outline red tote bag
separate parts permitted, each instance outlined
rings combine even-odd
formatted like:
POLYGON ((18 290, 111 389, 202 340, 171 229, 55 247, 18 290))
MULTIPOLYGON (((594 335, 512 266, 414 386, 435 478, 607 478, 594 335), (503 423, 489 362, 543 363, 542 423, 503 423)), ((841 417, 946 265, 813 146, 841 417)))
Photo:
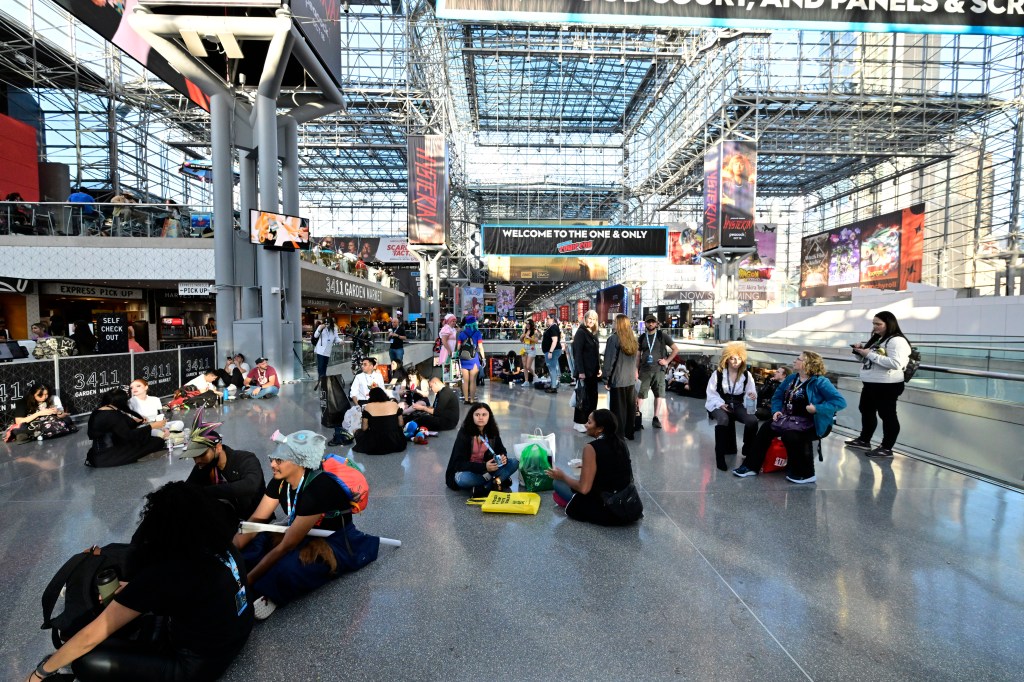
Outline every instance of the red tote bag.
POLYGON ((775 437, 767 451, 765 459, 761 469, 762 473, 769 473, 787 469, 788 457, 786 449, 780 437, 775 437))

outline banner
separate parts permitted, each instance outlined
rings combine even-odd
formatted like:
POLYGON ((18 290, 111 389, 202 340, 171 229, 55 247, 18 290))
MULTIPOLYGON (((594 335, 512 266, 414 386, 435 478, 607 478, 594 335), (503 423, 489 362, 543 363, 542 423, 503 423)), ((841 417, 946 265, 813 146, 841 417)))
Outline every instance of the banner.
POLYGON ((511 286, 495 286, 496 298, 495 306, 497 314, 502 317, 506 317, 511 315, 515 306, 515 287, 511 286))
POLYGON ((720 175, 720 145, 714 145, 707 150, 704 159, 703 208, 702 228, 703 238, 703 250, 708 251, 718 248, 720 244, 721 218, 720 175))
POLYGON ((408 238, 398 237, 370 237, 324 236, 311 239, 313 253, 322 264, 329 265, 334 264, 341 259, 347 259, 353 261, 361 260, 368 265, 400 265, 419 266, 419 261, 409 250, 408 238))
POLYGON ((99 405, 101 396, 112 389, 121 389, 132 382, 130 353, 115 355, 98 355, 58 358, 58 370, 60 378, 60 397, 65 411, 71 414, 89 414, 99 405))
POLYGON ((669 223, 669 259, 672 265, 701 265, 700 255, 703 249, 703 233, 699 223, 669 223))
POLYGON ((590 307, 589 300, 582 299, 577 301, 576 306, 576 313, 578 322, 582 323, 584 318, 590 307))
POLYGON ((62 7, 106 40, 112 43, 137 61, 159 79, 190 99, 190 100, 209 112, 209 97, 202 92, 199 87, 182 76, 136 32, 129 24, 128 18, 137 4, 137 0, 126 0, 122 2, 97 2, 93 0, 55 0, 56 4, 62 7))
POLYGON ((446 139, 440 135, 409 135, 408 139, 408 242, 413 245, 444 245, 447 236, 449 195, 448 176, 448 152, 446 139))
POLYGON ((849 300, 853 288, 863 287, 896 290, 905 290, 908 282, 920 282, 923 247, 924 215, 924 203, 803 238, 801 246, 801 268, 800 295, 802 299, 825 298, 831 300, 849 300))
POLYGON ((305 37, 309 45, 336 85, 340 87, 343 83, 341 68, 341 0, 292 0, 291 7, 293 22, 305 37))
POLYGON ((133 355, 134 365, 134 378, 140 378, 148 382, 148 395, 160 397, 169 396, 181 385, 177 350, 162 350, 133 355))
POLYGON ((668 301, 694 301, 701 300, 714 301, 714 291, 708 290, 690 290, 668 289, 662 292, 661 299, 668 301))
POLYGON ((597 291, 596 311, 597 310, 599 323, 612 322, 617 314, 627 314, 628 304, 628 295, 625 286, 621 285, 613 285, 613 286, 597 291))
POLYGON ((479 322, 484 311, 484 291, 483 287, 469 286, 471 287, 461 287, 460 312, 462 317, 473 315, 479 322))
POLYGON ((704 168, 704 218, 703 223, 704 249, 708 251, 718 248, 748 248, 754 245, 754 226, 756 182, 756 148, 753 142, 739 141, 723 141, 712 147, 705 153, 704 168))
MULTIPOLYGON (((776 264, 777 234, 773 226, 767 226, 772 228, 771 231, 760 229, 755 231, 755 242, 757 251, 741 260, 738 266, 740 280, 761 280, 766 281, 771 279, 776 264)), ((761 228, 766 226, 757 225, 761 228)))
POLYGON ((502 281, 602 281, 608 279, 608 262, 606 258, 539 258, 489 256, 485 258, 490 279, 502 281))
POLYGON ((181 356, 180 375, 180 379, 179 386, 194 378, 208 369, 217 367, 214 358, 214 346, 204 346, 202 347, 193 347, 180 349, 181 356))
POLYGON ((484 224, 482 228, 483 253, 487 255, 532 256, 553 258, 587 256, 661 257, 667 256, 667 228, 663 226, 585 226, 561 227, 532 225, 484 224))
POLYGON ((741 29, 993 34, 998 35, 1024 35, 1024 20, 1020 5, 990 0, 912 0, 884 2, 866 2, 862 0, 750 0, 691 2, 687 0, 543 0, 437 0, 435 14, 441 19, 593 24, 610 26, 629 25, 701 27, 719 27, 741 29))
POLYGON ((558 318, 560 322, 570 322, 570 305, 560 305, 559 308, 559 314, 558 318))

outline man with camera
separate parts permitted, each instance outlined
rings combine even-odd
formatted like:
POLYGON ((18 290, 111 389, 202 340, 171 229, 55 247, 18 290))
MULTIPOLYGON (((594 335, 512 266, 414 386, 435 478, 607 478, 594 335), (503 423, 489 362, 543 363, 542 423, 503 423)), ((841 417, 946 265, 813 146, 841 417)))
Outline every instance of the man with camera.
POLYGON ((656 316, 648 315, 645 321, 646 331, 639 337, 638 364, 638 371, 640 384, 637 396, 637 411, 639 412, 650 388, 655 398, 654 416, 652 422, 654 428, 662 428, 659 416, 665 409, 666 369, 678 354, 678 347, 667 333, 658 328, 659 324, 656 316))

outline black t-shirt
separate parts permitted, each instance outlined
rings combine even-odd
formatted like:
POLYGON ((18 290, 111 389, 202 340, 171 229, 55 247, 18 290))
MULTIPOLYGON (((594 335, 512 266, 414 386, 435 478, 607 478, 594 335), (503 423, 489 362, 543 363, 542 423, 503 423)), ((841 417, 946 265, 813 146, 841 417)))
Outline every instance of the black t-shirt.
POLYGON ((645 332, 638 336, 639 349, 638 356, 639 367, 641 372, 664 371, 665 368, 658 363, 660 359, 668 359, 673 341, 664 331, 659 329, 653 335, 645 332), (647 363, 648 356, 652 358, 652 363, 647 363))
POLYGON ((278 500, 286 517, 291 503, 296 505, 296 516, 310 516, 328 514, 333 516, 322 519, 318 527, 325 530, 337 530, 351 524, 351 504, 345 492, 334 478, 323 472, 307 472, 298 492, 290 488, 286 481, 274 479, 267 487, 265 495, 278 500), (339 515, 333 514, 338 511, 345 512, 339 515))
POLYGON ((558 344, 554 347, 558 351, 561 337, 560 327, 556 324, 552 324, 544 333, 542 339, 542 351, 546 354, 552 351, 552 339, 558 339, 558 344))
POLYGON ((404 340, 397 337, 402 337, 407 336, 407 332, 404 323, 398 323, 400 324, 391 331, 398 336, 391 338, 391 349, 404 349, 404 340))
MULTIPOLYGON (((247 587, 246 596, 248 605, 241 615, 237 614, 236 601, 238 585, 230 569, 214 556, 193 555, 180 557, 144 568, 136 573, 115 599, 120 604, 135 611, 168 617, 170 638, 176 649, 186 649, 202 656, 220 656, 244 643, 254 624, 253 595, 247 587)), ((244 584, 247 567, 237 550, 230 548, 235 561, 244 584)))

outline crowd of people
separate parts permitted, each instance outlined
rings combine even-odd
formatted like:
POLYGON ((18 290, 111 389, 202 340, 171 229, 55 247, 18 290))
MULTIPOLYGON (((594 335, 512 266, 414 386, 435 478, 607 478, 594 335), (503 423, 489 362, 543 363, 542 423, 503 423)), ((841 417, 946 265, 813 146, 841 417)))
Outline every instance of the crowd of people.
MULTIPOLYGON (((257 454, 232 448, 200 408, 183 438, 181 456, 194 462, 186 481, 171 483, 150 494, 131 545, 135 558, 130 583, 115 594, 105 610, 38 667, 30 679, 44 679, 66 665, 82 680, 141 679, 215 679, 242 648, 255 620, 267 619, 276 609, 376 560, 380 539, 357 530, 352 521, 352 493, 324 464, 328 439, 309 429, 273 437, 269 483, 257 454), (153 616, 171 621, 160 647, 140 649, 136 640, 121 638, 121 628, 153 616), (283 532, 231 532, 240 520, 264 525, 280 510, 288 524, 283 532)), ((634 523, 642 517, 628 442, 636 438, 643 403, 649 392, 655 397, 653 427, 661 429, 667 391, 701 398, 714 429, 715 466, 727 472, 726 457, 737 456, 731 474, 742 479, 758 475, 776 442, 786 452, 788 481, 798 485, 816 482, 812 445, 827 436, 846 402, 830 379, 822 356, 804 349, 790 366, 777 366, 759 387, 742 341, 725 344, 713 369, 691 358, 680 363, 678 346, 651 316, 637 335, 628 317, 618 314, 602 349, 596 312, 590 311, 569 335, 546 313, 539 326, 528 320, 518 338, 523 347, 504 356, 500 378, 511 387, 546 381, 546 391, 557 394, 562 382, 575 384, 574 430, 588 436, 571 471, 550 464, 545 473, 553 488, 552 499, 570 519, 607 526, 634 523), (597 408, 602 384, 609 394, 609 409, 597 408), (738 449, 735 424, 742 424, 742 447, 738 449)), ((515 491, 520 459, 503 443, 498 416, 477 394, 477 378, 486 366, 485 340, 474 317, 448 315, 438 333, 433 373, 427 379, 403 364, 403 325, 391 325, 391 371, 383 373, 372 356, 364 359, 345 396, 359 417, 352 452, 381 456, 406 450, 411 425, 431 433, 456 430, 443 484, 476 497, 515 491)), ((95 467, 122 466, 174 445, 171 432, 183 430, 184 422, 172 420, 141 378, 125 389, 105 393, 89 419, 87 465, 95 467)), ((861 432, 845 444, 874 457, 890 457, 900 426, 895 412, 911 347, 894 316, 882 311, 873 320, 871 338, 850 348, 862 360, 861 432), (882 423, 882 444, 871 448, 879 417, 882 423)), ((260 357, 251 370, 242 354, 233 354, 222 368, 208 370, 186 384, 200 393, 220 393, 220 383, 254 399, 278 394, 277 373, 260 357)), ((18 438, 40 419, 75 426, 50 388, 40 383, 22 405, 12 430, 18 438)), ((327 321, 316 328, 317 356, 328 355, 339 334, 327 321)), ((318 382, 327 379, 318 362, 318 382)))

